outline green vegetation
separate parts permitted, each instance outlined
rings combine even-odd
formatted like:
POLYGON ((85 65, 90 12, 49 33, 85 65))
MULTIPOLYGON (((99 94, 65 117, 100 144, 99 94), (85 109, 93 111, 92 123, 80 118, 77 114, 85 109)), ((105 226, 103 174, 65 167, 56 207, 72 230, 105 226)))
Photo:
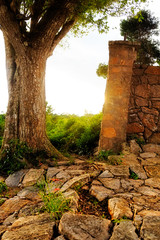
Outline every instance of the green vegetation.
POLYGON ((94 115, 90 114, 87 114, 83 116, 69 115, 59 115, 53 114, 51 108, 47 108, 46 122, 47 134, 52 144, 60 151, 64 153, 66 152, 89 155, 93 152, 94 148, 99 145, 98 144, 100 131, 100 127, 102 118, 102 113, 94 115))
POLYGON ((149 64, 147 65, 154 64, 156 61, 159 65, 160 63, 160 55, 159 42, 152 39, 152 36, 155 35, 157 36, 159 32, 158 31, 158 23, 159 25, 158 19, 152 16, 150 12, 145 10, 142 10, 139 12, 134 16, 129 17, 127 20, 123 20, 120 25, 120 27, 121 35, 124 36, 125 40, 133 41, 137 41, 141 43, 141 45, 138 50, 138 54, 137 58, 136 63, 141 64, 149 64))
POLYGON ((62 217, 63 213, 70 210, 70 199, 65 198, 61 192, 57 192, 61 189, 58 188, 56 189, 52 192, 48 191, 47 193, 48 187, 48 183, 45 181, 43 181, 39 183, 38 182, 37 187, 38 187, 40 191, 40 196, 41 196, 43 203, 44 201, 44 205, 40 210, 40 212, 47 212, 51 214, 51 218, 52 216, 55 220, 59 220, 62 217))
POLYGON ((130 169, 129 170, 130 174, 129 178, 136 180, 140 179, 139 178, 137 174, 133 171, 130 169))
POLYGON ((103 77, 105 80, 107 78, 108 70, 108 65, 100 63, 96 71, 96 73, 99 77, 103 77))
POLYGON ((0 194, 4 192, 4 191, 8 191, 6 190, 8 189, 6 184, 4 183, 6 182, 0 181, 0 194))

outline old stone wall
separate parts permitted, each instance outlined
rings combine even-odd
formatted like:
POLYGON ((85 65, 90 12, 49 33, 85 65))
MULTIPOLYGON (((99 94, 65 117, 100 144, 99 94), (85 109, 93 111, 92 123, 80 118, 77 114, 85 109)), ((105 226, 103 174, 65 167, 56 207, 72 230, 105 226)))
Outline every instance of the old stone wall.
POLYGON ((129 111, 127 131, 127 135, 137 134, 144 137, 147 143, 148 142, 160 144, 160 87, 160 67, 152 66, 145 67, 147 66, 140 67, 135 65, 133 68, 133 72, 131 84, 131 93, 129 107, 129 111))

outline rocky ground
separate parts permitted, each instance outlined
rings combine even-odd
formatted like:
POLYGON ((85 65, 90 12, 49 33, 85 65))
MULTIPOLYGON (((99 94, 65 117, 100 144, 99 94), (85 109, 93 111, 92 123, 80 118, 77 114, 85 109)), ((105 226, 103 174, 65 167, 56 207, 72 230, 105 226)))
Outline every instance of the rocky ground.
POLYGON ((143 146, 143 152, 133 140, 130 146, 131 153, 128 148, 124 148, 122 157, 118 156, 110 156, 110 163, 115 160, 121 158, 122 163, 119 165, 109 165, 103 162, 90 161, 80 158, 74 160, 74 162, 58 162, 57 166, 51 166, 49 167, 42 165, 40 169, 27 169, 19 171, 11 175, 6 179, 0 176, 0 181, 4 181, 10 190, 0 195, 0 240, 31 240, 35 239, 40 240, 94 240, 126 240, 159 240, 160 238, 160 145, 148 144, 143 146), (65 197, 70 199, 71 210, 63 214, 60 220, 55 220, 49 213, 40 211, 43 207, 43 202, 39 193, 40 189, 37 186, 37 182, 44 182, 44 179, 47 183, 47 192, 62 192, 65 197))

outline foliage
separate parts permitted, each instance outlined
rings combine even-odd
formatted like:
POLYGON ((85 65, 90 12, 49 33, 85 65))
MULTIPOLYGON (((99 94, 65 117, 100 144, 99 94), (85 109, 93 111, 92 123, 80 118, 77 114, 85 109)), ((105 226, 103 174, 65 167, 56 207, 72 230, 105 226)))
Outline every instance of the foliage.
POLYGON ((145 142, 144 138, 137 135, 138 134, 133 134, 131 135, 127 135, 127 141, 133 140, 137 141, 135 142, 140 145, 140 146, 145 144, 145 142))
POLYGON ((4 130, 5 124, 5 114, 0 114, 0 148, 2 144, 4 130))
POLYGON ((105 80, 107 78, 108 70, 108 65, 100 63, 97 70, 96 71, 96 72, 99 77, 103 77, 105 80))
POLYGON ((57 192, 56 188, 53 192, 48 192, 47 194, 46 190, 48 185, 46 181, 43 182, 36 186, 38 186, 40 190, 40 194, 43 202, 44 202, 44 207, 42 207, 41 211, 46 211, 51 214, 51 216, 57 220, 58 220, 62 217, 63 213, 70 210, 70 199, 65 198, 61 192, 57 192))
POLYGON ((130 176, 128 176, 132 179, 137 180, 139 178, 137 174, 133 171, 130 169, 129 168, 130 176))
POLYGON ((158 35, 158 26, 159 22, 156 18, 152 16, 150 12, 145 10, 139 11, 136 15, 131 17, 126 20, 123 20, 120 25, 120 28, 121 34, 126 40, 133 41, 138 41, 142 44, 141 45, 138 51, 137 63, 142 64, 152 64, 160 61, 160 50, 158 47, 159 43, 157 41, 153 41, 152 38, 153 35, 158 35))
POLYGON ((108 160, 108 156, 116 154, 112 151, 114 150, 101 150, 98 155, 98 159, 101 160, 108 160))
POLYGON ((98 114, 94 115, 88 114, 85 115, 80 117, 75 115, 58 115, 51 113, 47 114, 46 118, 47 134, 48 136, 53 145, 59 150, 63 152, 67 151, 72 152, 74 152, 80 154, 90 154, 94 151, 93 150, 98 144, 102 114, 98 114))
POLYGON ((0 194, 7 190, 8 189, 6 184, 4 183, 6 182, 0 181, 0 194))

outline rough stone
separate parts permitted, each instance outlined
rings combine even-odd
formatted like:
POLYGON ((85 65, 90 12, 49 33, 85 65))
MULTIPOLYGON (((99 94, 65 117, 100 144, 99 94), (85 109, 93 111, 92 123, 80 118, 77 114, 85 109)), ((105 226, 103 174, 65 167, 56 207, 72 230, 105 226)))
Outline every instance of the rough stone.
POLYGON ((127 166, 121 165, 117 165, 119 166, 109 166, 105 168, 110 171, 114 176, 119 177, 129 177, 129 167, 127 166))
POLYGON ((144 152, 153 152, 159 154, 160 154, 160 145, 154 144, 150 144, 152 143, 144 145, 142 147, 144 152))
POLYGON ((14 213, 8 217, 4 220, 3 225, 7 226, 11 225, 17 220, 18 214, 16 211, 15 213, 14 213))
POLYGON ((140 157, 144 159, 151 158, 155 158, 156 157, 156 153, 152 152, 142 152, 144 153, 140 153, 140 157))
POLYGON ((140 133, 144 132, 144 126, 136 122, 135 123, 131 123, 127 125, 127 133, 131 134, 134 133, 135 134, 136 133, 140 133))
POLYGON ((150 130, 146 127, 145 126, 144 135, 145 139, 147 139, 152 135, 152 131, 150 130))
POLYGON ((80 176, 77 176, 71 179, 64 184, 61 189, 61 192, 63 192, 72 187, 76 185, 77 184, 81 184, 81 186, 85 185, 90 179, 90 175, 88 174, 84 174, 80 176))
POLYGON ((151 165, 149 166, 155 165, 159 165, 160 163, 160 157, 155 157, 157 158, 149 158, 141 161, 141 164, 144 165, 151 165))
POLYGON ((63 235, 59 236, 56 238, 54 239, 57 240, 67 240, 62 236, 63 235))
POLYGON ((152 85, 150 86, 151 96, 153 98, 159 98, 160 86, 160 85, 152 85))
POLYGON ((33 186, 29 187, 27 187, 23 189, 19 192, 18 192, 17 196, 21 197, 19 198, 28 199, 34 201, 41 201, 41 199, 39 193, 39 189, 33 186))
POLYGON ((145 180, 145 185, 156 188, 160 189, 160 178, 150 178, 145 180))
POLYGON ((29 200, 21 199, 18 197, 13 197, 15 198, 11 198, 5 201, 0 207, 0 223, 4 221, 7 217, 15 212, 20 210, 21 208, 31 202, 29 200))
POLYGON ((9 187, 18 187, 18 186, 21 182, 24 176, 27 172, 29 170, 25 170, 23 169, 21 170, 16 172, 8 176, 8 177, 5 181, 6 185, 9 187))
POLYGON ((99 178, 109 178, 113 177, 113 175, 109 170, 105 170, 102 174, 99 175, 99 178))
POLYGON ((134 218, 134 219, 133 221, 135 226, 139 231, 142 224, 143 218, 139 215, 135 215, 134 218))
POLYGON ((60 221, 59 228, 59 232, 67 238, 71 240, 94 240, 92 239, 101 240, 107 240, 111 237, 110 236, 109 232, 111 223, 109 220, 89 215, 78 215, 70 213, 65 213, 62 217, 60 221))
POLYGON ((107 198, 113 196, 114 193, 115 192, 102 186, 92 185, 91 189, 90 190, 90 194, 98 199, 98 201, 102 201, 107 198))
POLYGON ((69 173, 64 170, 60 171, 56 176, 57 179, 64 179, 66 181, 70 179, 71 177, 69 173))
POLYGON ((131 166, 130 167, 131 171, 132 171, 136 173, 139 179, 147 179, 147 176, 144 170, 141 166, 133 165, 131 166))
POLYGON ((40 214, 42 215, 34 216, 22 217, 15 221, 12 225, 9 230, 4 233, 2 237, 2 240, 36 240, 34 239, 41 240, 39 239, 47 240, 51 240, 53 235, 53 228, 55 224, 55 223, 53 220, 52 222, 49 214, 40 214))
POLYGON ((143 210, 139 212, 138 215, 143 216, 141 217, 148 216, 159 216, 160 218, 160 211, 150 210, 143 210))
POLYGON ((7 229, 7 227, 3 225, 0 225, 0 237, 7 229))
POLYGON ((136 229, 132 222, 133 221, 122 221, 118 224, 116 224, 113 230, 113 233, 111 238, 109 239, 112 240, 139 240, 139 239, 135 231, 136 229))
POLYGON ((142 187, 139 187, 137 191, 144 195, 151 196, 156 196, 160 195, 160 191, 156 189, 151 189, 150 187, 144 186, 140 186, 142 187))
POLYGON ((158 132, 154 133, 153 134, 148 140, 150 143, 159 144, 160 144, 160 133, 158 132))
POLYGON ((157 166, 144 166, 144 168, 146 172, 148 177, 160 177, 160 165, 155 165, 157 166))
POLYGON ((143 180, 139 180, 129 179, 125 180, 127 179, 121 179, 121 184, 123 189, 130 191, 130 190, 139 188, 144 182, 143 180))
POLYGON ((26 187, 29 186, 31 186, 44 179, 43 173, 44 175, 44 169, 30 169, 26 174, 23 180, 22 185, 26 187))
POLYGON ((137 154, 141 152, 142 152, 142 150, 140 146, 139 146, 135 140, 131 140, 130 143, 130 149, 131 153, 137 154))
POLYGON ((49 193, 50 193, 60 190, 60 189, 64 183, 65 181, 60 179, 56 179, 56 181, 51 182, 47 184, 45 188, 46 190, 47 195, 49 193))
POLYGON ((152 108, 142 107, 142 112, 147 114, 151 114, 157 116, 159 116, 159 113, 156 109, 152 108))
POLYGON ((125 216, 130 219, 132 218, 133 214, 130 208, 128 203, 125 199, 121 198, 112 198, 108 200, 108 209, 111 216, 111 219, 120 219, 125 216))
POLYGON ((136 98, 135 101, 137 106, 148 106, 148 100, 143 98, 136 98))
POLYGON ((74 210, 74 213, 77 209, 78 205, 79 196, 75 190, 72 189, 66 192, 64 192, 63 196, 66 198, 71 200, 70 205, 70 207, 73 213, 74 210))
POLYGON ((47 171, 46 178, 48 180, 52 179, 56 174, 60 172, 60 169, 59 169, 55 167, 49 167, 47 171))
POLYGON ((141 234, 141 238, 143 238, 145 240, 159 240, 160 234, 160 216, 146 216, 145 218, 144 216, 143 223, 141 229, 140 236, 141 234))
POLYGON ((147 85, 145 84, 141 84, 143 85, 138 85, 135 89, 135 94, 140 97, 145 98, 145 99, 149 97, 150 91, 147 85))
POLYGON ((154 116, 149 114, 145 114, 142 120, 143 125, 146 127, 150 130, 154 132, 157 130, 157 125, 155 123, 154 116))
POLYGON ((119 179, 109 178, 99 178, 100 182, 104 185, 104 187, 115 190, 118 190, 120 187, 120 180, 119 179))

